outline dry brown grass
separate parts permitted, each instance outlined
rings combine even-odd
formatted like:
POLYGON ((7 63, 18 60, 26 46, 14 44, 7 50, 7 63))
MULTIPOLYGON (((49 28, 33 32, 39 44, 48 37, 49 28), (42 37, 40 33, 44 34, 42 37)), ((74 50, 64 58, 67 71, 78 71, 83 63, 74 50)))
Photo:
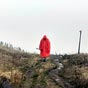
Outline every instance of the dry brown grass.
POLYGON ((13 70, 11 71, 13 72, 9 71, 4 72, 6 71, 2 72, 4 71, 0 71, 0 76, 3 77, 1 76, 8 78, 6 79, 10 79, 12 83, 18 84, 21 83, 22 77, 22 72, 21 72, 18 70, 13 70))

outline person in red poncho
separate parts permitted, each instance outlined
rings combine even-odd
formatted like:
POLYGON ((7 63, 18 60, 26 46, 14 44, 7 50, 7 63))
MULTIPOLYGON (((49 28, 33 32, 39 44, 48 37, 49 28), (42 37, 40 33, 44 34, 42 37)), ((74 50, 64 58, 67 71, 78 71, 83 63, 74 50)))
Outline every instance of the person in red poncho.
POLYGON ((40 56, 43 61, 46 61, 46 58, 50 56, 50 42, 46 35, 44 35, 40 42, 39 48, 40 52, 40 56))

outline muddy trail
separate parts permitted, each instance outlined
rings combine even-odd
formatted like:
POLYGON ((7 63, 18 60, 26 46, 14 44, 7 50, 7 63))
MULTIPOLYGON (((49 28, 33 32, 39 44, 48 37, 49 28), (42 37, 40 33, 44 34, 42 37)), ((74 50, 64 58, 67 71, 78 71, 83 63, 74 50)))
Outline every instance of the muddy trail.
POLYGON ((57 60, 60 58, 56 58, 56 56, 52 58, 49 58, 46 62, 42 62, 39 60, 36 61, 38 62, 34 63, 36 64, 32 66, 30 70, 26 72, 26 74, 27 78, 32 79, 32 86, 31 84, 30 88, 87 88, 87 80, 86 80, 83 78, 81 74, 79 74, 79 66, 77 65, 70 64, 72 65, 72 69, 71 66, 66 66, 69 65, 69 62, 65 62, 66 59, 57 60), (83 82, 83 84, 81 84, 82 82, 79 81, 81 81, 80 77, 82 77, 85 81, 86 83, 85 85, 83 80, 83 82), (51 83, 52 85, 52 86, 50 85, 51 83), (79 84, 77 84, 78 82, 79 84))
POLYGON ((55 82, 62 88, 75 88, 68 82, 66 82, 68 81, 58 75, 58 71, 59 72, 57 68, 56 69, 52 69, 49 73, 50 78, 55 82))

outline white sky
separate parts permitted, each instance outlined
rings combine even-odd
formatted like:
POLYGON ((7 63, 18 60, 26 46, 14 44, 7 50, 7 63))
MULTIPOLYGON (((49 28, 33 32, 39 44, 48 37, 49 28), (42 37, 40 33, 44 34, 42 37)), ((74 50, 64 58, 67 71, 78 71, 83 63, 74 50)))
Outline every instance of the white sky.
POLYGON ((56 53, 54 52, 61 53, 77 53, 78 48, 79 30, 81 30, 83 31, 82 35, 81 52, 88 53, 88 13, 88 0, 0 0, 0 41, 2 41, 13 44, 13 46, 19 47, 17 46, 19 46, 23 49, 30 52, 39 52, 39 51, 35 49, 40 46, 39 45, 40 40, 45 33, 51 41, 51 53, 56 53))

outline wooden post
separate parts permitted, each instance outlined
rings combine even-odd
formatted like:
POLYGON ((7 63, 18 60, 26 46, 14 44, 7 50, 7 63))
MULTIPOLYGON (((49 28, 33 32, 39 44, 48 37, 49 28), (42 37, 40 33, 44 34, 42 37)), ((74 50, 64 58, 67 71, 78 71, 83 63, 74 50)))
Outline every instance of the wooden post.
POLYGON ((79 33, 80 31, 79 41, 78 52, 78 54, 80 54, 80 50, 81 40, 82 31, 80 29, 79 33))

